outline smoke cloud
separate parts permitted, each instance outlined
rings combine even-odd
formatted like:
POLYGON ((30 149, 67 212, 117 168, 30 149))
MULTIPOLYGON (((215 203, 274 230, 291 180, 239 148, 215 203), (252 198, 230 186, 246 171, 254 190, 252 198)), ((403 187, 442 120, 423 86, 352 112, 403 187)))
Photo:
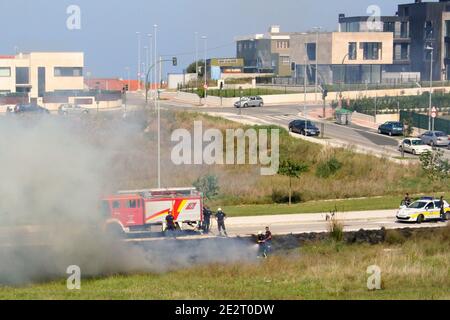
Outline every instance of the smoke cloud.
POLYGON ((250 259, 252 247, 239 241, 228 240, 220 241, 154 241, 141 245, 129 244, 110 237, 101 232, 102 217, 99 213, 99 201, 103 195, 116 190, 111 190, 121 178, 116 176, 113 170, 119 152, 124 149, 132 153, 133 148, 139 148, 132 142, 139 136, 144 134, 146 114, 139 114, 134 118, 139 120, 110 119, 106 127, 97 118, 77 119, 54 117, 0 117, 0 285, 17 285, 65 277, 67 266, 79 265, 83 276, 100 276, 120 273, 143 272, 162 272, 201 263, 240 261, 250 259))

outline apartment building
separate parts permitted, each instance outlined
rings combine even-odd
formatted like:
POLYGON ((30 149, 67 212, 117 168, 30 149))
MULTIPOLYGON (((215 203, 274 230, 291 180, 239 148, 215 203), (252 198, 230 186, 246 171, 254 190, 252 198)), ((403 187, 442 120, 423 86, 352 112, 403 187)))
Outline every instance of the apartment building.
POLYGON ((347 17, 343 14, 339 15, 339 29, 344 32, 388 32, 393 34, 393 43, 394 47, 393 58, 393 65, 386 68, 386 72, 411 72, 420 73, 421 80, 430 80, 430 70, 432 65, 432 80, 450 80, 450 0, 441 0, 437 2, 424 2, 417 0, 413 3, 398 5, 398 11, 392 16, 381 16, 378 24, 367 16, 347 17), (431 61, 431 54, 434 60, 431 61))
POLYGON ((0 56, 0 94, 6 95, 11 94, 26 94, 32 99, 42 98, 46 93, 52 93, 82 90, 84 89, 84 79, 83 75, 84 61, 84 54, 79 52, 34 52, 30 53, 22 53, 12 56, 0 56))
POLYGON ((381 81, 383 66, 393 64, 393 37, 392 33, 376 32, 296 32, 282 33, 279 26, 272 26, 267 34, 258 34, 253 36, 237 38, 237 57, 243 59, 245 72, 271 73, 277 78, 293 78, 298 82, 304 83, 305 75, 308 83, 315 83, 315 70, 317 65, 318 83, 328 84, 341 82, 352 83, 376 83, 381 81))

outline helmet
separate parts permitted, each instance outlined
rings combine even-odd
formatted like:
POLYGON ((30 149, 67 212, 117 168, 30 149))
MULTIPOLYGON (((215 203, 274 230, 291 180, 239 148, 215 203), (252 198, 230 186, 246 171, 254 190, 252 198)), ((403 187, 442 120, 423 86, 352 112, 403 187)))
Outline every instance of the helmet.
POLYGON ((221 212, 222 210, 222 208, 218 208, 218 211, 221 212))
POLYGON ((260 231, 259 230, 258 235, 263 235, 263 233, 264 232, 260 231))

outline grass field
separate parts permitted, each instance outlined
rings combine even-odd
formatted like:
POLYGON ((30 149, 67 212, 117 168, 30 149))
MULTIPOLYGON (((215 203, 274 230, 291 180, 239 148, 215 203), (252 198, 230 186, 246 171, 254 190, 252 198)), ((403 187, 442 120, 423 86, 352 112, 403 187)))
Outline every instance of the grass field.
POLYGON ((397 234, 388 235, 389 243, 371 246, 366 244, 348 245, 332 242, 312 243, 295 250, 281 253, 266 260, 252 263, 221 265, 215 264, 189 268, 165 274, 152 274, 118 275, 112 277, 84 280, 80 291, 67 291, 65 281, 60 281, 17 288, 6 287, 0 288, 0 299, 204 299, 417 299, 421 300, 438 299, 450 299, 450 226, 440 231, 407 240, 397 234), (374 264, 381 268, 382 290, 376 291, 369 291, 366 286, 368 277, 367 268, 374 264))
MULTIPOLYGON (((290 206, 282 204, 254 205, 230 206, 222 207, 230 217, 246 216, 254 216, 280 214, 322 213, 326 213, 337 209, 337 212, 362 211, 398 209, 402 198, 398 196, 382 196, 378 197, 375 197, 356 199, 332 200, 322 201, 312 201, 299 204, 295 204, 290 206)), ((443 193, 435 196, 438 198, 441 194, 447 199, 449 199, 450 193, 444 194, 443 193)), ((420 197, 420 195, 416 195, 414 197, 420 197)))

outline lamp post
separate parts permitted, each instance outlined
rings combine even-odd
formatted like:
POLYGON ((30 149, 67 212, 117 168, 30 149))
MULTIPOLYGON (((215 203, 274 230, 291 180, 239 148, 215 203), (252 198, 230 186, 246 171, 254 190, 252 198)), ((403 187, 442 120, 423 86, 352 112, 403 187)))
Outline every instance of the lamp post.
POLYGON ((318 65, 319 39, 319 33, 322 28, 323 27, 315 27, 312 29, 316 31, 316 52, 315 56, 316 60, 315 69, 315 102, 317 103, 318 84, 318 65))
MULTIPOLYGON (((148 58, 149 62, 148 65, 148 69, 150 69, 151 64, 152 64, 153 48, 153 43, 152 39, 153 35, 152 34, 148 34, 149 42, 149 54, 148 58)), ((151 73, 150 75, 150 80, 147 80, 146 78, 146 82, 148 81, 150 85, 150 90, 153 81, 152 80, 153 78, 151 73)), ((147 86, 146 88, 147 92, 149 89, 147 86)), ((146 75, 148 71, 149 70, 146 70, 146 75)))
MULTIPOLYGON (((157 85, 157 46, 157 31, 158 25, 155 24, 153 27, 154 27, 153 40, 154 38, 154 48, 153 46, 154 51, 153 55, 154 63, 154 75, 153 80, 156 84, 156 86, 155 90, 157 90, 158 86, 157 85)), ((155 110, 156 108, 157 96, 155 92, 154 96, 154 100, 155 110)))
POLYGON ((430 83, 429 102, 429 123, 428 130, 431 131, 431 130, 432 124, 431 126, 432 119, 431 115, 432 111, 432 100, 433 76, 433 58, 434 48, 430 46, 427 46, 426 49, 430 51, 430 83))
POLYGON ((195 75, 196 82, 196 86, 198 89, 198 66, 199 68, 198 61, 198 32, 195 32, 195 64, 196 70, 195 68, 196 77, 195 75))
POLYGON ((141 34, 140 32, 136 32, 136 34, 138 38, 138 54, 137 77, 138 90, 140 90, 140 86, 141 70, 141 34))
POLYGON ((202 38, 204 41, 204 78, 205 98, 207 98, 207 88, 206 90, 207 82, 207 36, 202 36, 202 38))

